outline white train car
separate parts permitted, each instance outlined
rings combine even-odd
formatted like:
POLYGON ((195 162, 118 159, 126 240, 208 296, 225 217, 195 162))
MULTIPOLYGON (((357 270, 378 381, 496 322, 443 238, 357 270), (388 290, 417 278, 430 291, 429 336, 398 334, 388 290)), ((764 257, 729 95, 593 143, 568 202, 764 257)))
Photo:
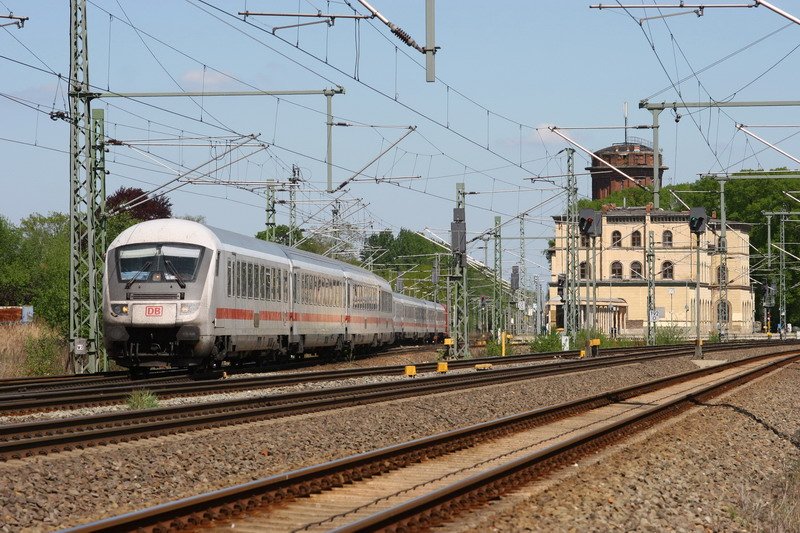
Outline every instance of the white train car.
POLYGON ((208 366, 223 360, 263 359, 291 355, 301 355, 307 349, 323 352, 340 352, 361 346, 376 347, 393 341, 392 294, 386 281, 364 269, 331 259, 186 220, 164 219, 140 223, 122 232, 109 247, 106 259, 103 308, 106 350, 113 360, 125 367, 170 366, 208 366))
POLYGON ((447 332, 446 308, 441 304, 427 301, 404 295, 394 294, 394 314, 395 336, 396 342, 435 342, 444 338, 447 332))

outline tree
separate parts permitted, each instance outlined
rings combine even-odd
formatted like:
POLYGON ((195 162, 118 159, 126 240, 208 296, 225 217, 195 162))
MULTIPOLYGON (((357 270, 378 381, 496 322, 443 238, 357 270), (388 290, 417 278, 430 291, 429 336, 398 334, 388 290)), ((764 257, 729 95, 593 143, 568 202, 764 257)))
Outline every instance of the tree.
POLYGON ((117 191, 107 197, 106 203, 108 212, 122 205, 140 198, 149 198, 141 203, 135 201, 134 204, 139 204, 127 210, 131 216, 139 221, 144 221, 172 217, 172 205, 170 200, 164 196, 148 196, 141 188, 120 187, 117 191))
MULTIPOLYGON (((275 225, 275 238, 273 242, 288 246, 290 239, 289 240, 290 228, 286 225, 275 225)), ((293 242, 299 242, 303 237, 303 231, 296 227, 293 231, 293 242)), ((255 237, 262 240, 266 240, 266 230, 262 230, 257 233, 255 237)))
POLYGON ((373 234, 368 237, 362 250, 360 256, 362 262, 368 261, 373 256, 375 264, 384 264, 388 262, 389 258, 388 256, 394 245, 395 240, 394 236, 390 230, 383 230, 383 231, 373 234))
POLYGON ((22 240, 18 229, 6 219, 0 215, 0 255, 3 259, 0 263, 0 305, 21 305, 28 302, 29 295, 26 290, 30 273, 24 267, 20 262, 20 257, 22 240))
POLYGON ((46 215, 33 214, 21 221, 18 227, 0 216, 0 251, 4 260, 0 263, 0 305, 32 305, 36 315, 65 335, 69 332, 69 248, 70 244, 68 215, 60 213, 50 213, 46 215))

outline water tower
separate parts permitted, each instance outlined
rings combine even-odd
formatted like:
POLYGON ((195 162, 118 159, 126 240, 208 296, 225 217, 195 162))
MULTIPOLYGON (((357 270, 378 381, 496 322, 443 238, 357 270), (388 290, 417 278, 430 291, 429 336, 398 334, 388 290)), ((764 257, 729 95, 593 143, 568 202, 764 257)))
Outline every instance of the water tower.
MULTIPOLYGON (((650 142, 640 138, 630 137, 626 141, 595 151, 596 156, 592 158, 592 165, 585 168, 592 174, 592 200, 607 198, 611 193, 636 186, 633 182, 599 162, 598 157, 613 165, 629 176, 633 178, 641 185, 652 188, 653 176, 653 149, 650 142)), ((663 166, 663 157, 659 157, 661 164, 659 172, 660 179, 668 167, 663 166)))

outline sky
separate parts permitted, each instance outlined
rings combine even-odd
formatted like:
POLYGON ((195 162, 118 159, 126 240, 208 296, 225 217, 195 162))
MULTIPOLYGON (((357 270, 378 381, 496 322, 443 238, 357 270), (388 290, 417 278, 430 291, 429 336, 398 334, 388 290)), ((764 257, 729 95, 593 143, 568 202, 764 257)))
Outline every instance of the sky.
MULTIPOLYGON (((329 231, 336 201, 340 219, 366 233, 404 228, 448 239, 457 182, 465 182, 469 238, 480 236, 502 217, 504 278, 520 260, 520 217, 523 212, 525 265, 529 278, 550 276, 542 251, 553 232, 552 216, 565 211, 566 142, 546 129, 556 125, 575 142, 593 151, 623 140, 624 104, 630 125, 651 125, 651 112, 639 109, 639 102, 772 101, 797 99, 800 27, 764 8, 705 9, 702 17, 693 13, 641 21, 659 15, 658 9, 591 9, 586 1, 562 0, 507 1, 441 0, 436 1, 436 83, 425 82, 424 56, 401 42, 377 19, 336 19, 334 23, 279 29, 299 22, 297 17, 238 16, 237 12, 368 14, 359 1, 230 0, 132 1, 87 0, 90 82, 96 91, 129 92, 322 90, 342 86, 345 93, 333 96, 333 185, 347 184, 334 195, 326 193, 326 99, 323 95, 171 98, 106 98, 93 101, 93 108, 105 110, 107 188, 110 194, 122 186, 169 192, 175 216, 201 216, 211 225, 251 235, 264 228, 266 180, 286 183, 295 164, 303 181, 297 192, 298 220, 307 231, 329 231)), ((69 74, 69 2, 0 0, 0 13, 29 17, 23 28, 0 27, 0 181, 0 214, 15 223, 32 214, 69 211, 69 128, 65 121, 51 115, 68 110, 66 78, 69 74)), ((800 109, 793 107, 666 109, 660 116, 660 144, 667 167, 664 184, 694 181, 701 173, 798 166, 795 162, 735 128, 738 122, 789 153, 800 157, 800 109)), ((425 0, 372 0, 375 9, 425 45, 425 0)), ((288 192, 278 191, 277 223, 288 224, 288 192)), ((482 261, 486 252, 480 240, 470 243, 469 254, 482 261)), ((574 169, 582 174, 590 156, 577 151, 574 169)), ((579 195, 590 196, 589 176, 579 175, 579 195)), ((785 0, 774 3, 798 16, 800 8, 785 0)), ((651 140, 653 131, 639 128, 628 135, 651 140)))

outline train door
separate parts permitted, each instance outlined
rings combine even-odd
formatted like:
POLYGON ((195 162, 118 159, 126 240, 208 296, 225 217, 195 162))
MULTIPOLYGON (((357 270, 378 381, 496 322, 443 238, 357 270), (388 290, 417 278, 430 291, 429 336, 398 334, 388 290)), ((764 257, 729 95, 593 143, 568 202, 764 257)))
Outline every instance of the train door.
POLYGON ((295 353, 302 352, 302 347, 300 341, 303 327, 300 314, 302 310, 301 299, 301 293, 302 289, 301 284, 302 273, 297 270, 296 266, 292 265, 292 269, 288 277, 289 285, 289 314, 290 324, 289 347, 290 353, 295 353))

